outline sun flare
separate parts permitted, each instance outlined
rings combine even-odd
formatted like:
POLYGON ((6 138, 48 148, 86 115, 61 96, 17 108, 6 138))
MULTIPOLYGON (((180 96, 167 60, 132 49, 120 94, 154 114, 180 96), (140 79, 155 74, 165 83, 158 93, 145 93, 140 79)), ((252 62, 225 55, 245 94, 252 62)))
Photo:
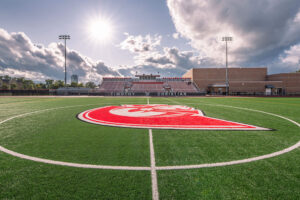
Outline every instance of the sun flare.
POLYGON ((109 41, 112 37, 113 32, 113 28, 111 23, 109 20, 101 18, 97 18, 90 21, 88 29, 90 35, 92 39, 98 41, 102 42, 109 41))

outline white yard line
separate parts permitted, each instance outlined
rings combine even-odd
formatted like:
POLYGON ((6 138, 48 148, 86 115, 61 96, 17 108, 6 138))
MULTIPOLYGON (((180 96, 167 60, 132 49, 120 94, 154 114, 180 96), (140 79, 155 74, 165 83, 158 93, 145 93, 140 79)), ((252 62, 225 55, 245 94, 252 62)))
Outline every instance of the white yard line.
POLYGON ((150 167, 142 167, 136 166, 138 167, 128 166, 118 166, 100 165, 84 164, 76 163, 66 162, 51 160, 35 157, 30 156, 18 153, 7 149, 1 146, 0 147, 0 151, 11 155, 16 157, 24 159, 42 163, 58 165, 65 166, 73 167, 84 168, 104 169, 121 170, 150 170, 150 167))
POLYGON ((217 167, 233 165, 251 162, 261 160, 278 156, 289 152, 295 149, 300 147, 300 140, 299 142, 292 146, 282 150, 273 153, 260 156, 241 160, 230 161, 226 162, 212 163, 208 163, 196 165, 188 165, 174 166, 170 166, 156 167, 157 170, 170 170, 189 169, 207 168, 210 167, 217 167))
MULTIPOLYGON (((58 165, 65 166, 83 168, 107 169, 118 170, 149 170, 150 172, 151 168, 150 167, 134 166, 120 166, 100 165, 84 164, 67 162, 51 160, 42 158, 25 155, 17 152, 12 151, 1 146, 0 147, 0 151, 16 157, 42 163, 58 165)), ((8 121, 18 118, 33 114, 42 112, 68 108, 79 107, 95 105, 100 105, 109 104, 111 103, 100 103, 96 104, 84 104, 80 105, 68 106, 52 108, 25 113, 8 118, 2 121, 0 121, 0 125, 8 121)))
MULTIPOLYGON (((156 167, 157 170, 169 170, 188 169, 205 168, 212 167, 216 167, 232 165, 246 163, 261 160, 278 156, 287 153, 300 147, 300 141, 297 142, 297 143, 289 147, 279 151, 264 155, 245 159, 225 162, 213 163, 208 163, 192 165, 171 166, 168 166, 156 167)), ((257 112, 277 117, 288 121, 300 127, 300 124, 295 121, 277 114, 262 111, 248 108, 229 106, 230 105, 214 104, 201 103, 201 106, 202 105, 208 105, 213 106, 226 107, 244 110, 257 112)), ((166 98, 168 100, 172 102, 176 103, 180 105, 182 104, 181 103, 172 99, 166 98)), ((200 104, 200 103, 185 103, 188 104, 200 104)))
MULTIPOLYGON (((85 168, 105 169, 120 170, 147 170, 151 172, 152 190, 152 197, 154 200, 158 200, 159 196, 157 180, 157 170, 166 170, 189 169, 201 168, 212 167, 216 167, 232 165, 246 163, 269 158, 281 155, 289 152, 295 149, 300 147, 300 141, 293 145, 280 151, 275 152, 261 156, 225 162, 213 163, 208 163, 191 165, 171 166, 163 166, 157 167, 155 161, 155 155, 153 142, 152 129, 149 129, 150 156, 151 162, 151 167, 135 166, 119 166, 99 165, 85 164, 65 162, 45 159, 26 155, 15 152, 0 146, 0 151, 11 155, 17 157, 38 162, 57 165, 74 167, 85 168)), ((300 124, 288 118, 275 114, 253 109, 223 105, 219 104, 212 104, 200 103, 203 105, 216 106, 227 107, 244 110, 262 113, 280 118, 288 121, 300 127, 300 124)), ((98 103, 100 104, 79 105, 60 107, 41 110, 35 111, 14 116, 2 121, 0 121, 0 125, 4 123, 13 119, 41 112, 59 109, 69 108, 74 107, 107 104, 109 103, 98 103)), ((180 105, 181 103, 176 101, 172 99, 166 99, 172 102, 176 103, 180 105)), ((188 104, 201 104, 199 103, 185 103, 188 104)), ((147 98, 147 102, 149 105, 149 98, 147 98)))
MULTIPOLYGON (((149 131, 149 141, 150 151, 151 169, 151 173, 152 191, 152 199, 155 200, 159 200, 159 196, 157 180, 157 176, 155 160, 155 155, 153 142, 152 129, 148 129, 149 131)), ((149 96, 147 99, 147 104, 151 104, 149 102, 149 96)))
POLYGON ((152 130, 153 129, 149 129, 149 135, 150 147, 150 151, 151 167, 151 172, 152 188, 152 199, 154 200, 158 200, 159 198, 158 187, 157 180, 157 176, 155 160, 155 156, 153 143, 152 130))

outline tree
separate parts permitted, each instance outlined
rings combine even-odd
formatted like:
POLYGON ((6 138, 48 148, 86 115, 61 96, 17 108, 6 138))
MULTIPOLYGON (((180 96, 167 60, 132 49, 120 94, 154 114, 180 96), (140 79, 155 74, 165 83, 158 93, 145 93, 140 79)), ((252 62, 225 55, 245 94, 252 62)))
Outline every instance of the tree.
POLYGON ((39 83, 35 85, 36 89, 46 89, 46 84, 42 83, 39 83))
POLYGON ((29 90, 35 89, 35 85, 33 81, 31 80, 24 80, 23 84, 23 88, 29 90))
POLYGON ((74 82, 72 82, 70 86, 73 87, 78 87, 78 83, 74 82))
POLYGON ((54 80, 50 79, 47 79, 45 80, 46 86, 48 89, 52 89, 53 88, 53 84, 54 80))
POLYGON ((53 89, 57 89, 61 87, 64 87, 64 82, 60 80, 56 80, 53 85, 53 89))
POLYGON ((3 90, 8 90, 8 86, 5 84, 3 84, 1 88, 3 90))
POLYGON ((24 77, 20 77, 16 79, 18 81, 16 82, 23 83, 25 79, 24 77))
POLYGON ((2 80, 7 83, 9 83, 12 78, 10 76, 6 75, 2 77, 2 80))
POLYGON ((13 83, 11 84, 10 85, 10 89, 13 90, 18 86, 14 83, 13 83))
POLYGON ((85 85, 85 87, 89 88, 93 88, 92 89, 96 87, 96 84, 93 82, 87 82, 85 85))
POLYGON ((78 86, 79 87, 84 87, 83 83, 79 83, 78 86))

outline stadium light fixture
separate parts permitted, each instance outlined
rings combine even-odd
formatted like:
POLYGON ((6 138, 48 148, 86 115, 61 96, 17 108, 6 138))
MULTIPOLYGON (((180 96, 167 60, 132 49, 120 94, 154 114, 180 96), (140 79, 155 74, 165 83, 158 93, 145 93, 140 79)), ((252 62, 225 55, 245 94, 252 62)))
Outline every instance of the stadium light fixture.
POLYGON ((67 84, 67 77, 66 62, 66 57, 67 53, 66 46, 66 40, 69 39, 70 39, 70 35, 59 35, 59 39, 65 40, 64 41, 65 46, 64 44, 65 48, 65 87, 67 84))
POLYGON ((227 36, 225 37, 224 38, 223 36, 222 41, 225 41, 226 45, 226 95, 228 95, 229 91, 229 87, 228 72, 228 47, 227 43, 233 40, 233 37, 229 37, 227 36))

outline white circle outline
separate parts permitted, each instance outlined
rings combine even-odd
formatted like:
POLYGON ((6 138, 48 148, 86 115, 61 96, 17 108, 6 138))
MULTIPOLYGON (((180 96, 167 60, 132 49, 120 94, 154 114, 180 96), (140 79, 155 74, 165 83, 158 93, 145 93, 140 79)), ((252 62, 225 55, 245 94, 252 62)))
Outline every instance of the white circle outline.
MULTIPOLYGON (((150 171, 152 167, 134 166, 118 166, 102 165, 84 164, 68 162, 58 161, 40 158, 26 155, 15 152, 5 148, 0 145, 0 151, 16 157, 42 163, 49 164, 64 166, 74 167, 81 168, 107 169, 116 170, 145 170, 150 171)), ((289 147, 279 151, 264 155, 255 157, 238 160, 229 161, 225 162, 209 163, 190 165, 168 166, 156 166, 154 170, 168 170, 189 169, 193 169, 213 167, 217 167, 233 165, 247 163, 265 159, 281 155, 289 152, 299 147, 300 147, 300 140, 297 143, 289 147)), ((217 104, 201 104, 204 105, 215 106, 228 107, 232 108, 257 112, 277 117, 288 121, 300 127, 300 124, 288 118, 275 114, 253 109, 217 104)), ((4 123, 13 119, 41 112, 67 108, 85 106, 96 105, 100 105, 100 104, 90 104, 69 106, 53 108, 35 111, 14 116, 2 121, 0 121, 0 125, 4 123)), ((109 103, 103 103, 102 105, 109 103)), ((193 104, 198 104, 196 103, 190 103, 193 104)))

